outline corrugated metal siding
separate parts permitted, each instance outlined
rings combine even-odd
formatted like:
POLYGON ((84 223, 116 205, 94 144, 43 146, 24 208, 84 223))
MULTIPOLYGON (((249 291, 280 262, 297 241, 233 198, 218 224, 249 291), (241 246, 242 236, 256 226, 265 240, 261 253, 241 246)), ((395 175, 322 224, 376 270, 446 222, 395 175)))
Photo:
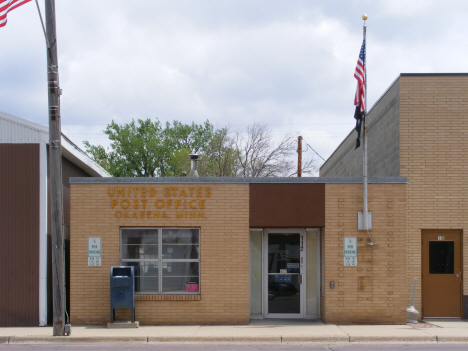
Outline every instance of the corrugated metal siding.
POLYGON ((0 117, 0 143, 20 143, 24 144, 35 143, 39 143, 45 134, 46 136, 47 134, 46 128, 39 125, 28 125, 12 119, 14 118, 20 120, 12 116, 3 117, 1 114, 0 117))
POLYGON ((39 196, 39 144, 0 144, 0 295, 0 326, 37 326, 39 321, 39 196))

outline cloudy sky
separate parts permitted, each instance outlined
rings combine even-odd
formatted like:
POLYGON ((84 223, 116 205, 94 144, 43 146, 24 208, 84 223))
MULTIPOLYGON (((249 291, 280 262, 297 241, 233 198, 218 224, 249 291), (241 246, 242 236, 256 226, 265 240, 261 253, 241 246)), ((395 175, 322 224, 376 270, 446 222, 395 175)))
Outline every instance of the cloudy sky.
MULTIPOLYGON (((185 123, 210 121, 215 126, 241 130, 254 123, 268 124, 277 139, 292 132, 303 136, 305 141, 326 159, 353 128, 353 101, 356 84, 353 74, 362 41, 362 14, 368 14, 367 29, 368 108, 370 108, 401 73, 426 73, 467 72, 468 44, 468 3, 464 1, 444 0, 349 0, 345 1, 281 0, 56 0, 56 10, 60 82, 63 93, 61 100, 62 131, 78 145, 85 139, 94 144, 109 145, 102 131, 111 120, 124 124, 134 119, 158 118, 162 122, 177 120, 185 123)), ((46 59, 45 40, 34 0, 9 13, 7 26, 0 29, 0 111, 48 126, 46 59)), ((40 0, 41 9, 44 17, 44 1, 40 0)))

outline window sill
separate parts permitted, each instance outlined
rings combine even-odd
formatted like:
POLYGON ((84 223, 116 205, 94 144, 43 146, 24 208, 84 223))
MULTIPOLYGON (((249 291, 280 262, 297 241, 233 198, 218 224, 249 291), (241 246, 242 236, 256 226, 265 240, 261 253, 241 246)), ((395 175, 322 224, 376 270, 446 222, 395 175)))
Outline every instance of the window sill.
POLYGON ((200 301, 201 299, 201 295, 199 294, 178 294, 176 295, 135 295, 135 301, 200 301))

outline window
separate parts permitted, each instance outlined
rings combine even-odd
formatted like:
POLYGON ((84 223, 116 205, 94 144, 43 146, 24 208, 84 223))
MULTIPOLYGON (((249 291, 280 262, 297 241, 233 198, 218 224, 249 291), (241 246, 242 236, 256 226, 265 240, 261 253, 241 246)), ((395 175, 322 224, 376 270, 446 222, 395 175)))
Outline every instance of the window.
POLYGON ((137 293, 148 294, 199 294, 199 284, 200 260, 199 256, 200 232, 199 228, 121 228, 121 265, 131 265, 135 267, 135 288, 137 293))
POLYGON ((454 274, 454 241, 429 241, 429 274, 454 274))

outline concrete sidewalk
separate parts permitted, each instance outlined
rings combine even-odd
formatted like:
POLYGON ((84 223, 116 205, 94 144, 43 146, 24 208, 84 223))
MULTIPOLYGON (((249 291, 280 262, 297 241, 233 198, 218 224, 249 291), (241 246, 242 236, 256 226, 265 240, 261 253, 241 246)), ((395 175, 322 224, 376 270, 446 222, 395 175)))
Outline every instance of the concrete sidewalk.
POLYGON ((79 342, 86 343, 103 342, 107 343, 118 342, 144 343, 153 342, 269 342, 273 343, 288 342, 324 342, 328 343, 343 342, 468 342, 468 322, 457 320, 430 320, 414 325, 343 325, 325 324, 321 321, 297 320, 251 320, 250 325, 206 326, 142 326, 132 329, 109 329, 105 326, 72 326, 72 332, 70 336, 60 337, 52 337, 52 327, 0 328, 0 343, 18 344, 33 343, 70 343, 79 342))

